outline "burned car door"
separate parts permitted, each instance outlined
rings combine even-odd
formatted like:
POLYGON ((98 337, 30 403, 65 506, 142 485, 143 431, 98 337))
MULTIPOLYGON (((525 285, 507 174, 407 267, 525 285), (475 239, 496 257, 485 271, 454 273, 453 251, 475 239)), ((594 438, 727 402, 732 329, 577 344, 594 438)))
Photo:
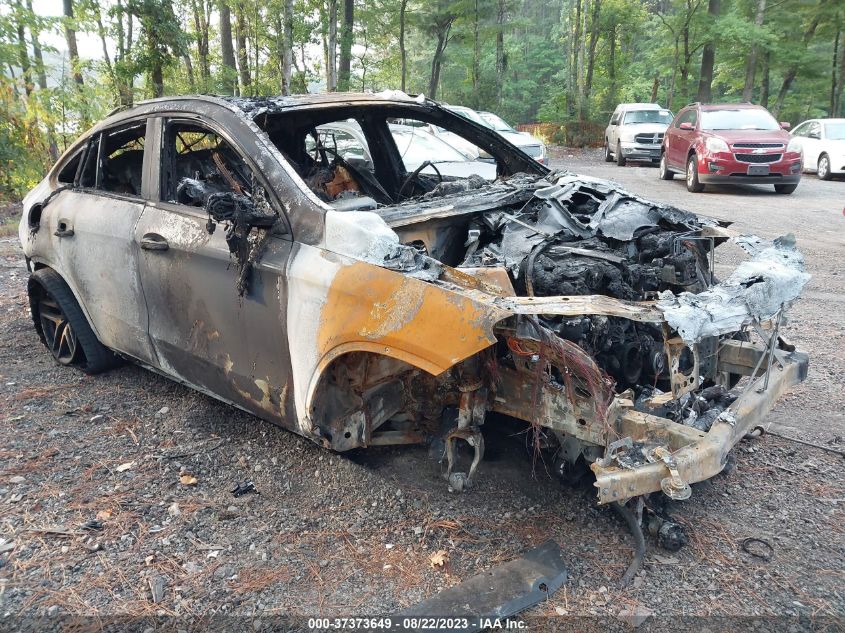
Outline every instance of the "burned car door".
POLYGON ((144 174, 147 119, 141 119, 93 134, 82 153, 79 169, 72 187, 61 192, 45 209, 45 219, 50 230, 48 234, 66 280, 74 291, 100 341, 108 347, 147 362, 152 361, 153 353, 147 334, 147 312, 138 274, 138 252, 133 241, 133 230, 145 207, 143 192, 147 184, 144 174))
POLYGON ((141 252, 140 275, 150 312, 149 332, 161 369, 167 374, 269 420, 282 423, 291 404, 288 400, 290 365, 286 331, 287 290, 284 272, 291 249, 290 235, 266 222, 261 228, 240 225, 237 213, 226 220, 209 214, 208 209, 250 207, 270 209, 263 181, 220 127, 192 118, 157 119, 157 134, 160 139, 159 199, 150 202, 136 229, 135 238, 141 252))

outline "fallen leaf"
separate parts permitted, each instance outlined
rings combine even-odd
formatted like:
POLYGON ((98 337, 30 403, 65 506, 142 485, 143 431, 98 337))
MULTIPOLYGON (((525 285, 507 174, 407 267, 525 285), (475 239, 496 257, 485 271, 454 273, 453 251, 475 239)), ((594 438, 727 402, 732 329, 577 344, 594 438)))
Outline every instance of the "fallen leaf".
POLYGON ((180 475, 180 484, 188 486, 193 486, 198 483, 198 479, 194 476, 185 472, 184 474, 180 475))
POLYGON ((111 509, 106 509, 97 512, 96 517, 97 520, 104 521, 110 519, 113 513, 111 509))
POLYGON ((130 469, 135 466, 136 462, 132 461, 133 462, 128 462, 118 465, 115 470, 118 472, 124 472, 130 469))
POLYGON ((438 550, 430 556, 430 563, 432 567, 443 567, 448 561, 448 552, 445 550, 438 550))
POLYGON ((555 606, 555 611, 557 615, 567 615, 568 611, 564 608, 557 606, 555 606))

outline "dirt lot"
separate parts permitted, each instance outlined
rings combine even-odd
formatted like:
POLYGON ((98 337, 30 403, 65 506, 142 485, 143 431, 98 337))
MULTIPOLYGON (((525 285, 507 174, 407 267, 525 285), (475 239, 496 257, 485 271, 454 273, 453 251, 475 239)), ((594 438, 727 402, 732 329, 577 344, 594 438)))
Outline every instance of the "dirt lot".
MULTIPOLYGON (((552 537, 561 545, 570 575, 563 589, 528 613, 531 631, 569 625, 564 616, 607 616, 579 621, 582 629, 624 625, 616 618, 624 608, 654 614, 644 627, 665 628, 680 616, 790 616, 790 620, 755 620, 763 630, 803 630, 832 615, 845 622, 845 472, 843 456, 769 435, 739 444, 737 469, 696 487, 691 499, 674 507, 676 520, 688 526, 690 545, 675 554, 663 551, 650 539, 645 567, 629 589, 617 584, 631 557, 632 538, 613 511, 596 506, 591 486, 564 488, 525 448, 525 436, 498 419, 488 422, 490 448, 477 487, 467 494, 449 494, 439 466, 423 448, 379 448, 340 456, 142 369, 129 365, 97 378, 58 368, 38 340, 30 322, 25 293, 26 270, 15 239, 3 238, 0 243, 0 522, 0 630, 24 616, 75 614, 102 617, 117 615, 245 616, 390 614, 552 537), (773 547, 770 561, 751 555, 741 545, 748 536, 766 540, 773 547), (229 489, 250 478, 260 493, 234 498, 229 489), (433 568, 429 557, 444 549, 447 564, 433 568), (161 600, 151 600, 151 585, 161 587, 161 600), (83 529, 88 521, 101 521, 102 529, 83 529)), ((614 179, 638 194, 734 221, 738 227, 769 237, 794 232, 813 278, 786 327, 786 335, 811 355, 810 375, 766 420, 774 431, 845 451, 845 328, 845 181, 824 183, 809 175, 791 197, 749 187, 689 195, 681 182, 659 182, 654 167, 605 165, 596 151, 562 152, 556 162, 581 173, 614 179)), ((717 274, 739 259, 727 246, 719 256, 717 274)))

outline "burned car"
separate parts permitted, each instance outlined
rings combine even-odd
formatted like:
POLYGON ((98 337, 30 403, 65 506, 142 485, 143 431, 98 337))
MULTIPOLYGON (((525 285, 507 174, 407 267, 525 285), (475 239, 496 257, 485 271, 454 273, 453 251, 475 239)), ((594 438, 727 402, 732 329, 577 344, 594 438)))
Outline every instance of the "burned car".
POLYGON ((538 451, 549 454, 563 470, 587 463, 595 476, 599 503, 618 502, 660 491, 677 500, 690 496, 690 485, 721 472, 731 448, 757 425, 779 396, 806 376, 808 358, 779 335, 784 313, 809 278, 790 235, 770 242, 734 232, 725 224, 632 195, 612 183, 545 168, 490 130, 421 97, 387 93, 257 98, 182 97, 148 101, 114 114, 82 136, 26 199, 20 237, 31 273, 28 288, 35 328, 58 362, 96 374, 125 358, 334 449, 442 441, 447 478, 454 490, 472 486, 484 453, 485 417, 493 411, 522 421, 538 451), (434 156, 408 174, 389 129, 395 119, 436 125, 465 138, 495 159, 496 181, 439 174, 434 156), (351 164, 316 131, 319 126, 352 119, 366 137, 371 161, 351 164), (722 281, 714 276, 714 249, 729 239, 744 249, 749 257, 722 281), (460 442, 472 447, 467 456, 455 450, 460 442))

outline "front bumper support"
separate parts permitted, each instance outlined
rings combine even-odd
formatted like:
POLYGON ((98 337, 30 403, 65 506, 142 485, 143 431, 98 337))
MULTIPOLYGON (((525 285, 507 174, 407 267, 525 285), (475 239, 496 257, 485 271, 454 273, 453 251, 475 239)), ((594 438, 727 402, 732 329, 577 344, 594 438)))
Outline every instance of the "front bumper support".
MULTIPOLYGON (((723 470, 729 451, 759 423, 785 391, 806 378, 808 367, 808 357, 805 353, 775 348, 772 366, 769 371, 768 386, 763 390, 766 376, 759 371, 753 377, 754 367, 766 367, 760 360, 768 352, 760 346, 738 341, 724 341, 719 354, 719 371, 751 376, 751 380, 740 396, 714 423, 707 433, 669 420, 630 409, 623 411, 618 420, 618 435, 646 445, 668 447, 677 473, 686 485, 711 478, 723 470)), ((662 483, 670 476, 669 467, 662 461, 641 464, 632 468, 615 463, 606 464, 609 460, 599 460, 590 465, 596 477, 599 503, 607 503, 659 491, 662 483)))

